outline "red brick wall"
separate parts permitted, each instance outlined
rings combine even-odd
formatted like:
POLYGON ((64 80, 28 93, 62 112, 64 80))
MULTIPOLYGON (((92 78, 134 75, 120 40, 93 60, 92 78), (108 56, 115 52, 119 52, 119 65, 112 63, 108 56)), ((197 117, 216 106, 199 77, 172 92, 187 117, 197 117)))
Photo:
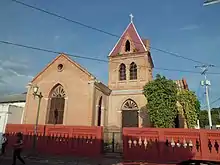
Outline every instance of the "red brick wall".
POLYGON ((217 146, 220 145, 220 131, 207 130, 183 129, 169 129, 147 128, 124 128, 123 131, 124 138, 123 141, 123 147, 124 152, 123 153, 124 159, 128 160, 139 161, 143 160, 144 161, 158 163, 168 163, 179 162, 190 159, 203 160, 220 161, 220 156, 217 150, 217 146), (212 144, 212 148, 210 152, 209 147, 208 147, 209 139, 212 144), (188 143, 186 148, 183 146, 184 140, 188 143), (171 146, 172 138, 175 143, 174 147, 171 146), (189 145, 190 140, 193 146, 191 148, 189 145), (178 148, 177 143, 181 144, 178 148))
MULTIPOLYGON (((102 155, 102 138, 103 140, 102 133, 102 127, 97 127, 75 126, 65 126, 43 125, 39 125, 38 129, 37 144, 37 152, 39 153, 51 155, 68 155, 89 156, 96 157, 102 155)), ((9 124, 6 128, 6 133, 8 133, 9 144, 9 148, 11 148, 16 139, 15 134, 17 132, 22 132, 24 135, 24 151, 31 151, 33 144, 33 135, 34 125, 30 125, 18 124, 20 125, 9 124)))
MULTIPOLYGON (((220 161, 220 155, 219 151, 220 143, 220 131, 216 130, 206 130, 202 129, 198 130, 194 129, 172 129, 164 128, 166 129, 152 128, 123 128, 123 156, 126 161, 132 160, 133 161, 144 161, 156 163, 170 163, 179 162, 190 159, 201 160, 220 161), (173 148, 171 144, 172 139, 175 144, 173 148), (191 148, 189 144, 193 144, 191 148), (183 147, 185 143, 187 146, 183 147)), ((103 135, 103 127, 70 126, 39 125, 38 130, 37 150, 39 153, 53 155, 65 155, 97 157, 102 155, 103 135)), ((23 132, 24 136, 24 150, 28 151, 32 149, 33 141, 33 135, 34 125, 26 125, 22 124, 18 125, 11 125, 7 125, 6 131, 9 135, 9 147, 11 147, 15 140, 15 132, 23 132)))

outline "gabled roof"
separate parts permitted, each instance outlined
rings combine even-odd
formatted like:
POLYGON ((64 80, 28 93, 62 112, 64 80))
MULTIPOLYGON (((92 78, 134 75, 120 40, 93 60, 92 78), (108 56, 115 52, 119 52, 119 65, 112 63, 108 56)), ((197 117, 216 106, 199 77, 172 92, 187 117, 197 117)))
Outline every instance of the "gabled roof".
POLYGON ((44 71, 48 68, 56 61, 60 58, 63 57, 68 60, 68 61, 76 66, 85 73, 89 76, 96 78, 94 77, 96 76, 94 76, 90 73, 84 68, 77 63, 66 55, 65 54, 61 54, 58 56, 51 62, 40 72, 35 76, 31 82, 31 83, 35 81, 43 72, 44 74, 44 71))
POLYGON ((188 83, 187 85, 186 79, 182 78, 184 79, 178 80, 174 80, 174 81, 177 85, 178 90, 189 90, 188 83))
POLYGON ((131 39, 132 44, 134 44, 135 48, 138 49, 139 52, 143 52, 148 51, 142 40, 139 35, 136 29, 134 24, 133 23, 132 21, 127 27, 120 38, 117 42, 113 49, 112 50, 109 54, 109 56, 114 56, 118 54, 123 43, 123 41, 128 34, 131 39))
POLYGON ((21 102, 25 102, 26 100, 26 94, 24 93, 22 94, 17 94, 9 95, 1 96, 0 99, 0 103, 10 103, 21 102))

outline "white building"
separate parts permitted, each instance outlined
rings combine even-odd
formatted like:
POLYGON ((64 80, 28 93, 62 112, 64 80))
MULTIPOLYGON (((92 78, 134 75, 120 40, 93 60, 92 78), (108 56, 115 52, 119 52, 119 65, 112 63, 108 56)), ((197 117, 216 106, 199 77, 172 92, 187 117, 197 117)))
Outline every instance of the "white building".
POLYGON ((24 94, 17 94, 4 96, 0 97, 0 140, 2 135, 5 131, 7 123, 8 124, 22 124, 23 120, 24 110, 26 99, 26 93, 22 93, 24 94))

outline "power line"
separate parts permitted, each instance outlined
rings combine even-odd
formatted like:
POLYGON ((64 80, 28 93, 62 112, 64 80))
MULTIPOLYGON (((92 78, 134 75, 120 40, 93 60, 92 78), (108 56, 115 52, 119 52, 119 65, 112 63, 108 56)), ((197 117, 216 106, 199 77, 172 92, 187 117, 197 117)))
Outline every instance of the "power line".
POLYGON ((211 106, 212 105, 220 100, 220 97, 215 100, 211 102, 211 106))
MULTIPOLYGON (((58 54, 62 54, 62 53, 67 55, 68 56, 76 58, 78 58, 90 60, 101 62, 110 63, 108 62, 120 64, 120 62, 116 62, 102 59, 90 57, 82 56, 68 53, 64 52, 54 51, 56 50, 51 50, 43 48, 36 47, 22 44, 16 43, 11 42, 7 41, 0 40, 0 43, 8 45, 17 46, 15 47, 20 47, 28 49, 40 51, 49 53, 58 54)), ((192 73, 196 74, 200 74, 200 72, 188 70, 171 69, 166 68, 162 68, 154 67, 154 69, 167 71, 180 72, 192 73)), ((143 66, 145 65, 137 65, 137 66, 146 68, 150 68, 152 67, 143 66)), ((220 75, 220 73, 213 73, 209 72, 209 74, 220 75)))
MULTIPOLYGON (((35 6, 30 5, 26 3, 16 0, 12 0, 12 1, 17 3, 19 4, 35 10, 51 15, 56 17, 67 21, 72 23, 77 24, 84 27, 100 32, 105 34, 108 35, 119 38, 120 39, 125 39, 120 36, 106 31, 89 25, 87 25, 78 21, 74 20, 71 19, 49 11, 41 8, 39 8, 35 6)), ((175 53, 174 53, 164 50, 150 46, 149 46, 150 48, 155 50, 158 51, 162 52, 166 54, 168 54, 172 56, 180 58, 197 63, 202 64, 208 64, 194 59, 193 59, 182 56, 175 53)), ((140 44, 142 43, 131 41, 134 43, 140 44)))
MULTIPOLYGON (((209 104, 212 105, 217 102, 220 101, 220 97, 216 99, 209 104)), ((206 108, 208 106, 206 105, 207 106, 204 106, 200 109, 206 108)))
POLYGON ((6 41, 4 41, 0 40, 0 43, 7 44, 7 45, 11 45, 19 47, 21 47, 29 49, 41 51, 55 54, 61 54, 63 53, 69 56, 71 56, 77 58, 92 60, 97 61, 103 62, 107 62, 109 61, 105 60, 94 58, 82 56, 77 55, 73 55, 66 53, 53 50, 46 49, 37 47, 29 46, 21 44, 14 43, 6 41))

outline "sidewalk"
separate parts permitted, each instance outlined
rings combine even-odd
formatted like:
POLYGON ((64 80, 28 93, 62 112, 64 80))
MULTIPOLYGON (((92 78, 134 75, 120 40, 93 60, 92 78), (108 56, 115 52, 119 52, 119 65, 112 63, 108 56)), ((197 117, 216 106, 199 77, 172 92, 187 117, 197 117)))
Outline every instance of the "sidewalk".
MULTIPOLYGON (((23 156, 26 160, 42 163, 55 164, 65 164, 65 165, 69 164, 74 165, 72 164, 79 165, 113 165, 118 164, 122 162, 123 161, 117 158, 108 158, 102 157, 95 159, 83 157, 65 156, 54 156, 38 155, 32 156, 24 153, 23 156)), ((1 157, 1 158, 9 160, 10 159, 12 159, 12 155, 11 154, 7 154, 7 155, 3 157, 5 158, 1 157)))
MULTIPOLYGON (((93 158, 83 157, 65 156, 56 156, 38 155, 31 156, 30 154, 24 153, 23 152, 23 156, 27 161, 37 163, 37 162, 41 164, 53 164, 76 165, 168 165, 166 164, 149 163, 137 162, 127 162, 125 163, 122 158, 117 156, 117 155, 106 155, 99 158, 93 158)), ((7 160, 12 159, 12 155, 8 153, 3 159, 7 160)), ((170 163, 169 165, 171 165, 170 163)), ((174 165, 173 163, 172 165, 174 165)))

